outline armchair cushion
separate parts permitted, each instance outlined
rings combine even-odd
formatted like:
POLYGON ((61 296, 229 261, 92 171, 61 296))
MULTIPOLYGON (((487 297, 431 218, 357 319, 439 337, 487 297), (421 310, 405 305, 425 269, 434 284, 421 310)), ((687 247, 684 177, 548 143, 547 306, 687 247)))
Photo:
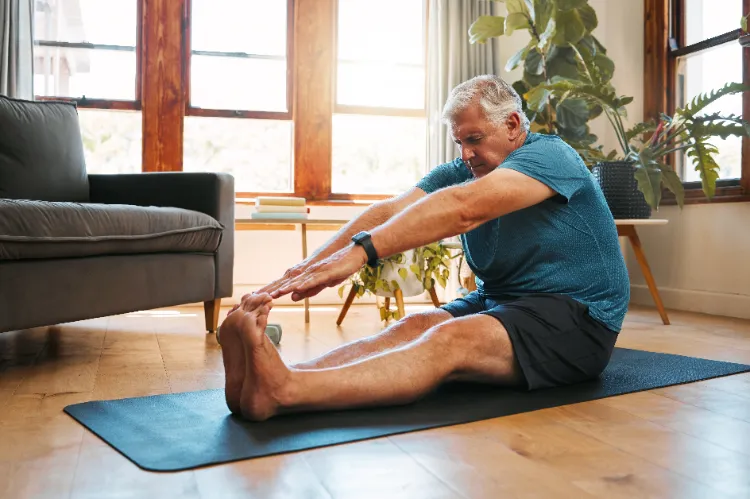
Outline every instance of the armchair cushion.
POLYGON ((51 201, 85 202, 89 200, 89 187, 77 110, 74 103, 42 101, 27 101, 0 96, 0 198, 29 199, 51 201))
POLYGON ((139 206, 116 204, 109 205, 97 204, 0 199, 0 260, 15 260, 35 258, 57 258, 140 253, 184 252, 213 254, 217 251, 222 238, 223 226, 211 216, 192 210, 171 207, 139 206))

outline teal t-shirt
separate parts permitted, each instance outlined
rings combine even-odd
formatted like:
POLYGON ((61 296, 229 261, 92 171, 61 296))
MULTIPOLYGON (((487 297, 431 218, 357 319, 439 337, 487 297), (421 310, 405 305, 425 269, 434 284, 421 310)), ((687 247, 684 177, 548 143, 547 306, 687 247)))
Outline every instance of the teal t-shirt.
MULTIPOLYGON (((544 183, 559 194, 536 205, 494 219, 460 236, 467 263, 475 274, 478 291, 492 297, 519 296, 537 293, 552 293, 566 295, 589 307, 589 314, 616 332, 620 332, 630 297, 630 284, 626 266, 620 247, 615 223, 601 190, 575 150, 557 136, 529 133, 523 145, 508 156, 498 167, 513 169, 544 183)), ((428 194, 446 187, 475 180, 467 166, 459 158, 434 168, 416 185, 428 194)))

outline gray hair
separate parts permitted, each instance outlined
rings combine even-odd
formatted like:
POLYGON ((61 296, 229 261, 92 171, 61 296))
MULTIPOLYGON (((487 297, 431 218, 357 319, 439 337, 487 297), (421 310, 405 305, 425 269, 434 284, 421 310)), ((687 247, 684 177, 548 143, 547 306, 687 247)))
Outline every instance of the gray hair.
POLYGON ((443 110, 442 116, 443 122, 449 125, 453 123, 457 114, 471 105, 477 97, 487 119, 498 125, 502 125, 513 112, 518 112, 522 126, 527 132, 529 128, 529 120, 523 111, 521 98, 512 86, 496 75, 480 75, 464 82, 453 88, 449 95, 443 110))

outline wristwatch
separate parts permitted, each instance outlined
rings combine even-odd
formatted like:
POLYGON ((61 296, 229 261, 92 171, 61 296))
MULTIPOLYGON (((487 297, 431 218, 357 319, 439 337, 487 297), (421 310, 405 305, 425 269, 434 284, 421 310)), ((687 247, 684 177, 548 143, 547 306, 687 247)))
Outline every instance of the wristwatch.
POLYGON ((375 248, 371 240, 371 234, 365 231, 362 231, 352 237, 352 241, 357 244, 363 247, 365 251, 368 258, 367 265, 371 267, 376 267, 378 264, 378 256, 375 248))

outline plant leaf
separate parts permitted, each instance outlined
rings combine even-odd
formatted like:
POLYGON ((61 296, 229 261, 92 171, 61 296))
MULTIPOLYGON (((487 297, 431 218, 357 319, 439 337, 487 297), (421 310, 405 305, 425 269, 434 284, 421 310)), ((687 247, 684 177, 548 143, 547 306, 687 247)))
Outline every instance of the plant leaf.
POLYGON ((651 207, 653 209, 657 210, 661 199, 661 180, 662 174, 660 170, 650 168, 643 166, 636 167, 635 177, 637 181, 639 189, 643 194, 646 201, 651 207))
POLYGON ((703 190, 708 199, 714 198, 716 181, 719 177, 719 172, 720 168, 712 155, 719 152, 714 146, 705 142, 701 139, 696 139, 694 145, 686 150, 688 156, 692 158, 695 168, 700 174, 703 190))
POLYGON ((538 49, 534 48, 528 52, 525 57, 525 70, 532 74, 537 75, 543 74, 544 67, 543 63, 543 59, 541 53, 538 49))
POLYGON ((535 23, 537 31, 547 31, 549 22, 552 18, 553 8, 553 4, 551 0, 533 0, 533 11, 535 23))
POLYGON ((343 295, 345 287, 346 286, 340 286, 338 290, 338 294, 341 299, 343 299, 343 295))
POLYGON ((577 10, 587 32, 593 31, 598 25, 598 20, 595 9, 587 4, 577 9, 577 10))
POLYGON ((579 8, 587 4, 587 0, 557 0, 557 8, 564 11, 570 10, 575 8, 579 8))
POLYGON ((711 92, 699 94, 686 106, 675 113, 689 118, 693 118, 702 110, 713 102, 726 95, 744 92, 750 90, 750 86, 747 86, 741 83, 736 83, 728 83, 724 86, 711 92))
POLYGON ((512 34, 514 30, 528 28, 530 27, 529 20, 526 14, 516 12, 508 15, 505 20, 505 34, 508 35, 512 34))
POLYGON ((505 26, 505 18, 501 16, 479 16, 472 24, 469 29, 470 43, 479 43, 484 44, 490 38, 501 36, 504 34, 505 26))
POLYGON ((589 115, 589 110, 585 100, 581 99, 566 99, 558 105, 556 109, 557 115, 557 119, 561 126, 565 128, 573 128, 584 127, 587 123, 589 115))
POLYGON ((408 276, 408 272, 407 269, 402 267, 398 269, 398 273, 400 277, 404 280, 406 280, 408 276))
POLYGON ((509 14, 519 13, 520 14, 529 15, 530 13, 528 7, 528 5, 525 0, 505 0, 507 10, 509 14))
POLYGON ((556 18, 556 33, 552 40, 557 45, 576 44, 586 33, 586 28, 577 9, 566 11, 558 11, 556 18))
POLYGON ((521 49, 512 56, 507 62, 505 68, 506 71, 511 71, 517 68, 522 60, 524 60, 529 52, 531 46, 526 46, 521 49))
POLYGON ((531 89, 530 91, 525 94, 525 98, 527 101, 528 108, 534 111, 541 111, 546 105, 551 92, 544 84, 531 89))
POLYGON ((742 30, 743 31, 747 32, 748 31, 747 26, 748 28, 748 16, 743 16, 741 19, 740 26, 742 30))
POLYGON ((685 195, 683 183, 675 171, 666 165, 662 165, 661 171, 662 173, 662 180, 664 184, 674 195, 680 208, 684 207, 684 199, 685 195))

